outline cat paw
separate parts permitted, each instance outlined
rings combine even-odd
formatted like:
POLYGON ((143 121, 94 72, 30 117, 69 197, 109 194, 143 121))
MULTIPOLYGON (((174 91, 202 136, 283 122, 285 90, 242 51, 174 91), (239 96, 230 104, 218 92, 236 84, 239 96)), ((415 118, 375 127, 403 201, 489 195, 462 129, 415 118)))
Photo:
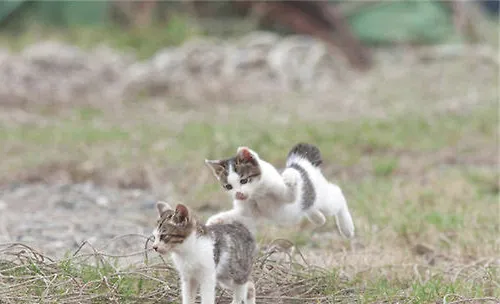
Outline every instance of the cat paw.
POLYGON ((316 226, 319 227, 324 225, 326 221, 326 218, 321 211, 317 210, 309 210, 306 215, 309 221, 316 226))
POLYGON ((286 186, 292 188, 296 187, 296 186, 298 182, 298 172, 292 169, 288 169, 290 170, 285 170, 282 175, 283 180, 286 186))
POLYGON ((208 225, 223 224, 224 222, 225 221, 221 218, 209 218, 206 223, 207 227, 208 225))
POLYGON ((292 203, 296 200, 298 179, 298 172, 292 169, 283 172, 282 176, 284 183, 286 187, 283 199, 288 202, 292 203))

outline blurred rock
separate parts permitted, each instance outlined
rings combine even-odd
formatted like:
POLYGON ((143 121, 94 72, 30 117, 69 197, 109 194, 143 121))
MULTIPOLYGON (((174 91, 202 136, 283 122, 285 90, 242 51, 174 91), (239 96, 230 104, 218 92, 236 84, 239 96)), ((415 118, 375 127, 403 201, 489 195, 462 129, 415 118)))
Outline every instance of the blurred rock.
POLYGON ((69 103, 82 102, 87 103, 119 101, 140 96, 162 96, 169 95, 202 98, 209 92, 216 98, 225 97, 230 89, 240 90, 245 86, 250 93, 265 89, 283 91, 297 90, 315 90, 330 86, 335 81, 336 71, 343 65, 329 53, 323 43, 310 37, 298 36, 281 37, 272 33, 255 32, 232 42, 207 39, 194 39, 178 47, 171 47, 160 50, 147 61, 138 61, 132 56, 122 54, 105 46, 99 46, 91 51, 85 51, 77 47, 54 41, 45 41, 28 46, 18 54, 12 54, 5 50, 0 49, 0 103, 69 103))

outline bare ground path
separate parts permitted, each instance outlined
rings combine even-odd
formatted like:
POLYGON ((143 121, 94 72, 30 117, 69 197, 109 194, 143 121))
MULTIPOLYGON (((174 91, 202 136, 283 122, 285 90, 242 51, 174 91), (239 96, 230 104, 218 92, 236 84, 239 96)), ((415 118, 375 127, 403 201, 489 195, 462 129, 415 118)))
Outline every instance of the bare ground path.
POLYGON ((122 253, 131 250, 140 251, 144 246, 145 240, 137 236, 135 240, 131 237, 121 241, 109 242, 115 238, 127 234, 141 234, 149 237, 154 224, 155 214, 154 204, 158 198, 146 191, 138 189, 137 190, 121 189, 95 185, 91 183, 82 184, 13 184, 3 186, 0 191, 1 225, 2 236, 0 242, 20 242, 29 244, 50 256, 61 258, 65 254, 75 252, 83 242, 87 241, 97 248, 105 248, 107 252, 122 253))

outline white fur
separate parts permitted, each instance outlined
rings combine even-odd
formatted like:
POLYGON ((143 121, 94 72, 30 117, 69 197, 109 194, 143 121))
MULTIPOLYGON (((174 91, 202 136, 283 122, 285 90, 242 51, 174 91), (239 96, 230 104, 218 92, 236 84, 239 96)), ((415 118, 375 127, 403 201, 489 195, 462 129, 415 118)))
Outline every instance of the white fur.
POLYGON ((208 219, 207 224, 237 221, 243 222, 255 233, 255 219, 266 219, 282 225, 295 225, 305 216, 316 225, 323 225, 328 217, 335 216, 339 230, 344 237, 352 237, 354 233, 354 226, 344 195, 338 186, 327 181, 319 168, 314 166, 307 160, 298 156, 292 157, 287 161, 287 167, 294 163, 303 167, 307 172, 316 192, 316 198, 312 206, 306 212, 302 208, 302 185, 303 181, 298 171, 292 168, 286 168, 281 175, 273 165, 259 158, 258 154, 247 148, 259 163, 261 170, 261 176, 260 180, 249 184, 239 185, 237 174, 232 169, 228 177, 228 181, 234 187, 229 192, 233 199, 233 209, 219 213, 208 219), (236 199, 236 192, 242 192, 249 197, 245 200, 236 199))
POLYGON ((254 293, 253 298, 247 299, 247 289, 255 288, 252 282, 248 282, 242 285, 231 284, 231 282, 218 282, 216 279, 218 272, 227 261, 227 257, 222 254, 220 263, 216 266, 214 260, 214 247, 213 240, 206 236, 198 236, 193 232, 182 243, 175 246, 168 246, 164 243, 159 241, 159 233, 156 228, 153 232, 154 240, 153 247, 157 247, 157 252, 163 255, 169 253, 174 265, 180 276, 182 293, 182 304, 194 304, 196 298, 197 290, 200 289, 201 304, 215 304, 215 288, 217 282, 222 287, 233 292, 233 303, 255 304, 254 293))

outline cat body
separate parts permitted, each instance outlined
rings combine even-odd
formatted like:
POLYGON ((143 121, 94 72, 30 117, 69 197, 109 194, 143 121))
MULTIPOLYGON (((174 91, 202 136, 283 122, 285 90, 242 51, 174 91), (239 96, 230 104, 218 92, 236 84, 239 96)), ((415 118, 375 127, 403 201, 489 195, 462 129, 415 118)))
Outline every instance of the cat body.
POLYGON ((213 304, 215 300, 215 286, 218 285, 233 292, 233 304, 255 304, 255 288, 250 279, 251 271, 256 251, 256 245, 254 237, 243 224, 236 222, 228 224, 218 224, 207 226, 199 223, 186 206, 180 204, 174 209, 164 202, 157 202, 157 209, 160 216, 157 226, 153 233, 155 240, 152 248, 162 255, 169 254, 180 277, 182 293, 182 304, 194 304, 198 289, 200 290, 201 304, 213 304))
POLYGON ((281 173, 271 164, 260 158, 256 152, 246 147, 239 147, 235 157, 221 160, 205 160, 218 180, 233 199, 233 209, 214 215, 207 221, 207 225, 215 223, 227 223, 235 220, 243 223, 255 233, 257 219, 266 219, 283 226, 296 225, 304 216, 317 226, 324 225, 327 216, 335 216, 338 228, 343 236, 351 238, 354 234, 354 227, 347 203, 340 187, 326 180, 320 169, 322 161, 319 150, 313 145, 301 143, 294 146, 289 153, 287 158, 286 167, 281 173))

